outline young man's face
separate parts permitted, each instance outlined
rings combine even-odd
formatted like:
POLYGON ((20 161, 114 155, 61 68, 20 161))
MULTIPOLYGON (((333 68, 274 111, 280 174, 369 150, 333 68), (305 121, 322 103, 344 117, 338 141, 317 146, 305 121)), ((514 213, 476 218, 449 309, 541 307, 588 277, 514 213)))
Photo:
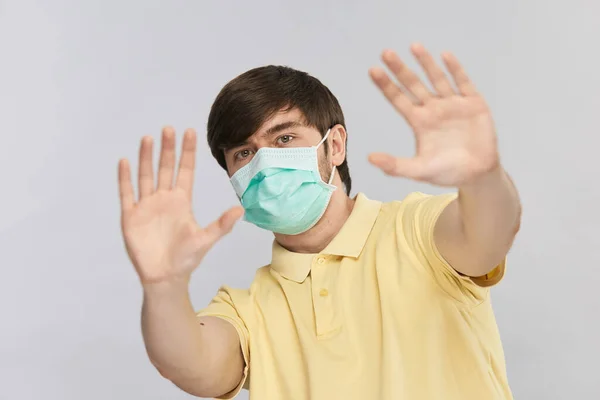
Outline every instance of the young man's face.
MULTIPOLYGON (((316 128, 310 127, 305 125, 302 113, 298 109, 293 109, 289 111, 283 111, 276 114, 268 120, 243 144, 225 151, 225 157, 228 173, 230 177, 241 168, 251 161, 258 150, 263 147, 285 148, 286 147, 308 147, 315 146, 322 140, 322 136, 316 128)), ((328 159, 324 150, 325 146, 321 146, 318 151, 319 157, 319 170, 324 181, 328 181, 332 170, 332 166, 328 159)))

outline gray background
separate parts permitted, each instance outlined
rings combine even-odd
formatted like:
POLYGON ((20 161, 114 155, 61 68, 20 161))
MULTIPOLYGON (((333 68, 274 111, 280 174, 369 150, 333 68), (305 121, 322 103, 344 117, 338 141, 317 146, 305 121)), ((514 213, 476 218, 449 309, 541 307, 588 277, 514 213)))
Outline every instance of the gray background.
MULTIPOLYGON (((511 385, 517 399, 599 399, 600 326, 598 204, 598 114, 600 83, 598 45, 600 4, 592 0, 561 1, 554 4, 542 0, 468 1, 301 1, 131 1, 0 0, 0 164, 2 188, 0 215, 0 399, 190 399, 158 375, 146 359, 139 327, 141 289, 124 252, 120 235, 116 175, 117 160, 124 155, 135 162, 139 138, 146 133, 158 138, 162 125, 172 124, 180 131, 195 126, 201 136, 195 204, 199 221, 208 222, 236 200, 227 178, 210 155, 203 136, 209 108, 219 89, 230 79, 249 68, 276 62, 309 71, 326 83, 339 98, 348 119, 349 160, 355 188, 381 200, 399 199, 412 189, 437 193, 441 190, 384 176, 366 162, 368 152, 391 149, 400 156, 413 153, 412 134, 370 82, 366 72, 386 46, 407 57, 410 42, 420 40, 434 52, 454 50, 490 103, 497 122, 503 159, 520 189, 524 206, 523 226, 510 257, 510 266, 504 282, 492 293, 505 348, 511 385)), ((269 262, 271 235, 243 223, 213 250, 195 274, 191 288, 196 308, 204 307, 221 283, 247 287, 256 268, 269 262)))

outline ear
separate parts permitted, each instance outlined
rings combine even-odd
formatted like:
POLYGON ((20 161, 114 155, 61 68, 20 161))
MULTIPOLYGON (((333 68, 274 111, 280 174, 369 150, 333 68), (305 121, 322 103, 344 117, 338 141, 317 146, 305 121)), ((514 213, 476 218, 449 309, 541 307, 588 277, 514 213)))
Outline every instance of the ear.
POLYGON ((342 164, 346 157, 346 144, 347 134, 345 128, 339 124, 332 127, 328 139, 328 145, 330 149, 330 153, 332 162, 336 167, 342 164))

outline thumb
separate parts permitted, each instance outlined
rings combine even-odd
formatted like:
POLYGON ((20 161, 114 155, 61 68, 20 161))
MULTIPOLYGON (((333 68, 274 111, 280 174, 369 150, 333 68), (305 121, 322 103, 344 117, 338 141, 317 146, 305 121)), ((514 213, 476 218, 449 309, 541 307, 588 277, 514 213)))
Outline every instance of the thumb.
POLYGON ((207 226, 204 230, 204 234, 205 234, 210 246, 211 246, 217 241, 230 232, 237 221, 242 217, 244 210, 241 206, 233 207, 225 212, 216 220, 207 226))
POLYGON ((386 175, 401 177, 418 180, 422 177, 423 169, 422 165, 417 158, 400 158, 384 153, 373 153, 369 155, 369 162, 383 171, 386 175))
POLYGON ((181 243, 182 247, 175 254, 176 258, 175 263, 182 266, 181 270, 189 271, 193 271, 200 263, 206 254, 218 240, 231 231, 235 223, 243 214, 243 207, 234 207, 221 215, 219 219, 213 222, 205 228, 201 228, 194 222, 188 224, 184 231, 189 233, 192 229, 192 236, 186 235, 183 242, 181 243))

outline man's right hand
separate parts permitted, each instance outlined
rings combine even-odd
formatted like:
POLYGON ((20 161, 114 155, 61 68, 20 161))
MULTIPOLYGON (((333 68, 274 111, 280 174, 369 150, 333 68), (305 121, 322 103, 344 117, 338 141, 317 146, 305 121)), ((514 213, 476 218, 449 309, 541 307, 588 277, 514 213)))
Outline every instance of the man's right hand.
POLYGON ((122 211, 122 229, 128 254, 138 273, 144 288, 144 300, 142 308, 142 331, 149 358, 161 374, 185 391, 200 397, 217 397, 234 389, 242 379, 245 364, 237 331, 231 323, 218 317, 197 317, 188 294, 188 283, 191 274, 214 243, 230 231, 243 212, 242 207, 235 207, 226 212, 217 220, 204 228, 199 227, 194 218, 191 204, 196 146, 196 133, 192 130, 186 131, 183 141, 183 148, 176 180, 173 185, 176 159, 175 150, 175 133, 172 128, 164 128, 157 182, 155 186, 152 162, 152 140, 149 136, 142 139, 139 166, 139 198, 136 203, 129 165, 125 159, 119 163, 119 181, 122 211))
POLYGON ((167 127, 163 131, 157 183, 155 183, 152 158, 153 142, 151 137, 144 137, 141 142, 139 160, 139 197, 136 203, 129 163, 124 159, 119 162, 119 183, 122 215, 121 220, 124 239, 128 254, 144 285, 173 281, 188 281, 191 274, 214 243, 230 231, 243 212, 241 207, 232 207, 217 220, 202 229, 197 223, 193 215, 191 203, 195 164, 196 142, 196 133, 190 129, 185 132, 177 176, 174 184, 176 158, 174 129, 167 127))

